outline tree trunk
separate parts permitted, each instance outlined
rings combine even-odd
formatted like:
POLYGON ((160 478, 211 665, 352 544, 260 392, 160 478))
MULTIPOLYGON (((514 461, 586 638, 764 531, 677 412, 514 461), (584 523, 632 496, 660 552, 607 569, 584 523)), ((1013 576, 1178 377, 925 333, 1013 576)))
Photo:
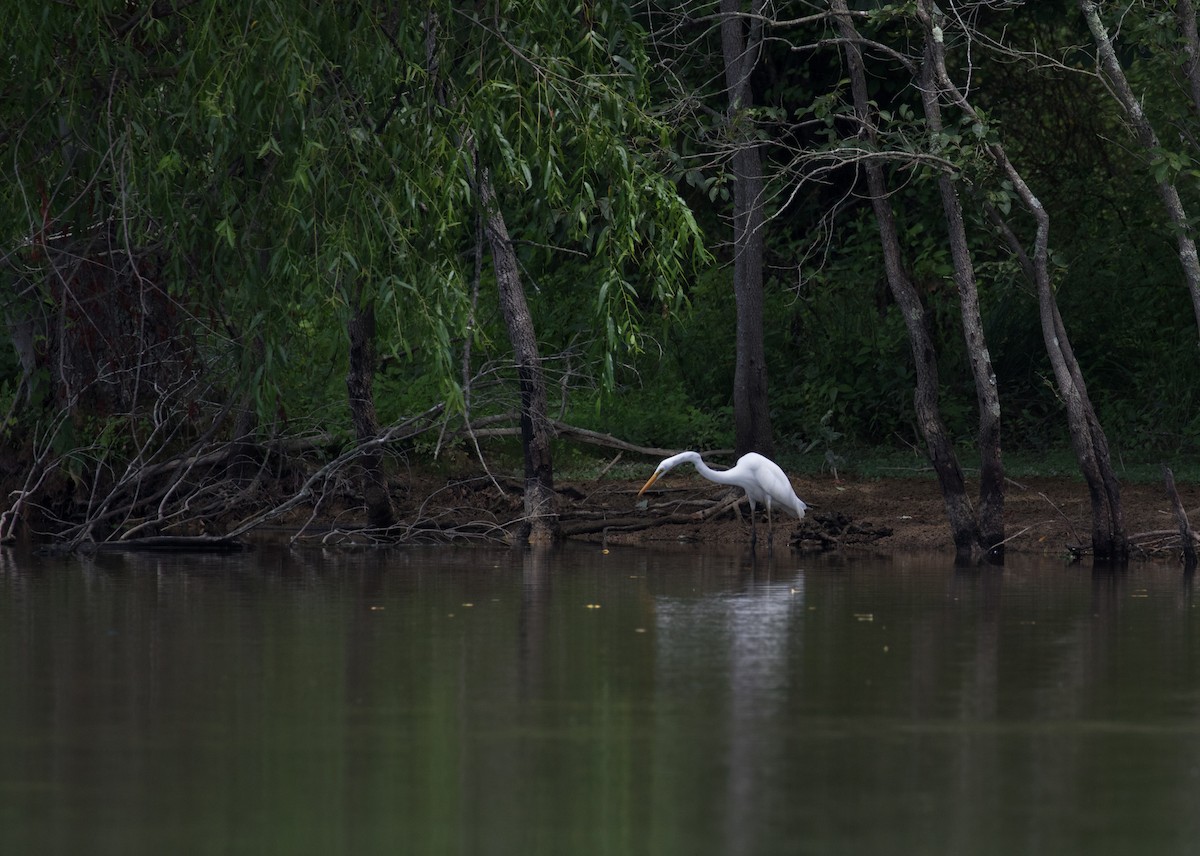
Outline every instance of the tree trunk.
MULTIPOLYGON (((931 462, 938 477, 956 550, 960 556, 969 555, 979 541, 979 531, 966 492, 964 478, 940 415, 936 354, 925 313, 918 294, 903 265, 901 248, 882 170, 877 160, 866 160, 865 165, 869 190, 880 233, 886 274, 893 296, 904 317, 916 370, 917 384, 914 399, 919 428, 926 442, 931 462)), ((837 23, 843 39, 860 136, 874 146, 876 136, 871 119, 864 64, 858 43, 859 37, 850 17, 845 0, 831 0, 831 7, 837 16, 837 23)))
POLYGON ((1088 486, 1093 515, 1092 543, 1094 555, 1099 558, 1124 560, 1128 554, 1128 546, 1125 536, 1119 482, 1113 469, 1107 439, 1090 400, 1082 372, 1076 359, 1051 287, 1048 271, 1046 246, 1040 245, 1034 256, 1038 276, 1037 285, 1042 314, 1044 336, 1053 337, 1053 347, 1062 354, 1057 361, 1052 353, 1051 360, 1060 390, 1066 403, 1073 444, 1088 486), (1068 388, 1064 388, 1063 371, 1068 375, 1068 388), (1052 326, 1047 333, 1047 315, 1052 326))
POLYGON ((1197 565, 1196 539, 1185 509, 1176 489, 1173 473, 1170 467, 1164 465, 1163 469, 1165 489, 1173 511, 1180 534, 1182 554, 1184 559, 1185 572, 1192 573, 1197 565))
MULTIPOLYGON (((995 142, 986 147, 989 155, 1012 185, 1023 205, 1036 221, 1036 231, 1033 252, 1026 255, 1035 280, 1043 336, 1060 394, 1065 404, 1072 445, 1088 488, 1092 511, 1092 543, 1094 554, 1100 558, 1124 559, 1128 554, 1118 482, 1112 469, 1106 438, 1090 402, 1082 375, 1072 349, 1055 300, 1048 267, 1049 215, 1009 158, 1002 144, 995 142)), ((981 121, 968 99, 949 78, 943 56, 939 53, 935 58, 935 70, 940 90, 971 119, 981 121)), ((943 36, 933 14, 933 0, 918 0, 917 15, 926 32, 926 38, 940 44, 943 36)), ((1013 232, 1007 230, 1010 241, 1016 241, 1013 232)))
MULTIPOLYGON (((728 98, 728 121, 736 146, 731 163, 734 180, 734 267, 733 279, 736 307, 736 355, 733 397, 736 455, 755 451, 769 456, 773 454, 773 439, 767 393, 768 384, 763 337, 764 186, 759 145, 742 126, 748 121, 746 112, 753 104, 750 76, 756 63, 761 43, 761 18, 752 17, 747 28, 739 14, 740 0, 721 0, 721 39, 728 98)), ((763 0, 752 0, 752 15, 762 15, 763 0)))
POLYGON ((521 432, 525 464, 525 483, 524 498, 526 531, 521 534, 531 543, 550 543, 557 535, 557 518, 555 510, 551 448, 552 428, 547 412, 547 391, 533 323, 519 274, 516 258, 503 216, 496 199, 488 170, 478 169, 477 183, 481 206, 485 217, 485 229, 491 250, 502 312, 513 349, 519 385, 521 432))
POLYGON ((1191 93, 1193 111, 1200 115, 1200 36, 1197 31, 1197 17, 1192 0, 1175 0, 1176 15, 1183 38, 1183 49, 1186 57, 1183 68, 1191 93))
MULTIPOLYGON (((1125 113, 1139 143, 1152 159, 1161 149, 1159 138, 1130 86, 1115 52, 1112 42, 1100 17, 1096 3, 1091 0, 1079 0, 1079 5, 1096 45, 1099 65, 1125 113)), ((1172 223, 1176 238, 1179 257, 1191 299, 1198 331, 1200 331, 1200 257, 1198 257, 1194 231, 1176 187, 1172 181, 1165 177, 1155 182, 1158 195, 1172 223)), ((1193 39, 1195 34, 1195 15, 1188 2, 1176 9, 1185 27, 1190 16, 1193 39)), ((1185 66, 1193 85, 1197 84, 1194 71, 1195 58, 1189 55, 1185 66)))
MULTIPOLYGON (((347 326, 349 345, 349 367, 346 380, 351 417, 359 445, 377 440, 380 432, 373 395, 373 378, 376 360, 375 343, 376 323, 373 300, 365 297, 361 283, 356 283, 350 292, 351 310, 347 326)), ((381 449, 377 445, 368 449, 359 457, 355 468, 361 487, 369 524, 372 528, 389 528, 395 521, 381 449)))
MULTIPOLYGON (((262 459, 261 447, 254 435, 258 428, 258 415, 253 403, 253 392, 247 389, 236 409, 232 445, 226 465, 226 476, 244 486, 260 471, 262 459)), ((250 343, 241 345, 251 351, 250 362, 254 365, 261 365, 265 358, 265 343, 261 335, 255 335, 250 343)))
MULTIPOLYGON (((1004 471, 1001 449, 1001 410, 995 375, 983 328, 973 264, 969 249, 960 201, 955 183, 951 176, 943 173, 937 180, 946 220, 968 356, 971 364, 979 414, 978 442, 981 461, 978 518, 980 544, 985 551, 1002 551, 1005 538, 1004 519, 1004 471)), ((925 114, 931 137, 937 141, 943 129, 935 67, 942 59, 943 45, 927 35, 921 77, 921 88, 925 114)))

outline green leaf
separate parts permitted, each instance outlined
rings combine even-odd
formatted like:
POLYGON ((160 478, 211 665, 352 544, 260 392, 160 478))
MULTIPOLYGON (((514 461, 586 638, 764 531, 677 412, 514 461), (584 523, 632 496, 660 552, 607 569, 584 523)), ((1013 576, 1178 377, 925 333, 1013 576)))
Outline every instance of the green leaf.
POLYGON ((234 248, 236 239, 235 232, 232 224, 228 218, 224 218, 216 224, 215 229, 217 235, 224 238, 230 248, 234 248))

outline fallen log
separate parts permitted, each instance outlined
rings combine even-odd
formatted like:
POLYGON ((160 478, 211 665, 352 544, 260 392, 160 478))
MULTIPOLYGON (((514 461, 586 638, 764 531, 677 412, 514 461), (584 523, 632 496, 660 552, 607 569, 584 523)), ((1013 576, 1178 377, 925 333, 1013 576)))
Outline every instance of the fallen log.
POLYGON ((184 552, 229 553, 244 551, 250 549, 250 545, 235 538, 224 536, 200 535, 196 536, 151 536, 115 541, 102 542, 81 547, 84 551, 105 552, 184 552))
MULTIPOLYGON (((561 437, 569 437, 584 443, 650 457, 664 458, 675 454, 680 450, 637 445, 608 434, 571 425, 560 420, 550 420, 554 432, 561 437)), ((477 420, 470 426, 471 432, 477 438, 517 436, 521 429, 517 426, 491 427, 478 427, 484 424, 494 424, 500 422, 517 420, 517 414, 503 414, 477 420)), ((731 455, 734 450, 730 449, 705 450, 706 455, 716 456, 731 455)))
POLYGON ((560 528, 561 534, 565 537, 609 531, 637 531, 664 525, 696 523, 700 521, 694 513, 676 513, 668 515, 648 517, 644 516, 633 516, 591 520, 580 520, 563 524, 560 528))

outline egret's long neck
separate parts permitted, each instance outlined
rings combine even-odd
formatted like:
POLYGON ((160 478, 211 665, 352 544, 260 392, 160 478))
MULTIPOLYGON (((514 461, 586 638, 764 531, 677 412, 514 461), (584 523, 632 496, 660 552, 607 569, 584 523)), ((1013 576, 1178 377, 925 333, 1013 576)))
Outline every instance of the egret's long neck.
POLYGON ((710 468, 698 455, 692 460, 698 472, 707 479, 716 483, 725 484, 731 484, 735 483, 729 477, 727 471, 720 471, 710 468))

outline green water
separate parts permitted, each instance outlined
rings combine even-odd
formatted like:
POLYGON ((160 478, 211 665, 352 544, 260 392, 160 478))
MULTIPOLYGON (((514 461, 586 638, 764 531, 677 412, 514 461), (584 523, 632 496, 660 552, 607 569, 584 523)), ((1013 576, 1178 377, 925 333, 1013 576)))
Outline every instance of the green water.
POLYGON ((263 549, 232 559, 130 556, 56 560, 0 551, 0 854, 1024 854, 1193 853, 1200 850, 1200 619, 1192 584, 1172 565, 1139 565, 1117 574, 1015 556, 1004 569, 955 571, 948 557, 834 558, 781 554, 752 564, 744 552, 579 548, 544 553, 448 548, 356 553, 263 549))

